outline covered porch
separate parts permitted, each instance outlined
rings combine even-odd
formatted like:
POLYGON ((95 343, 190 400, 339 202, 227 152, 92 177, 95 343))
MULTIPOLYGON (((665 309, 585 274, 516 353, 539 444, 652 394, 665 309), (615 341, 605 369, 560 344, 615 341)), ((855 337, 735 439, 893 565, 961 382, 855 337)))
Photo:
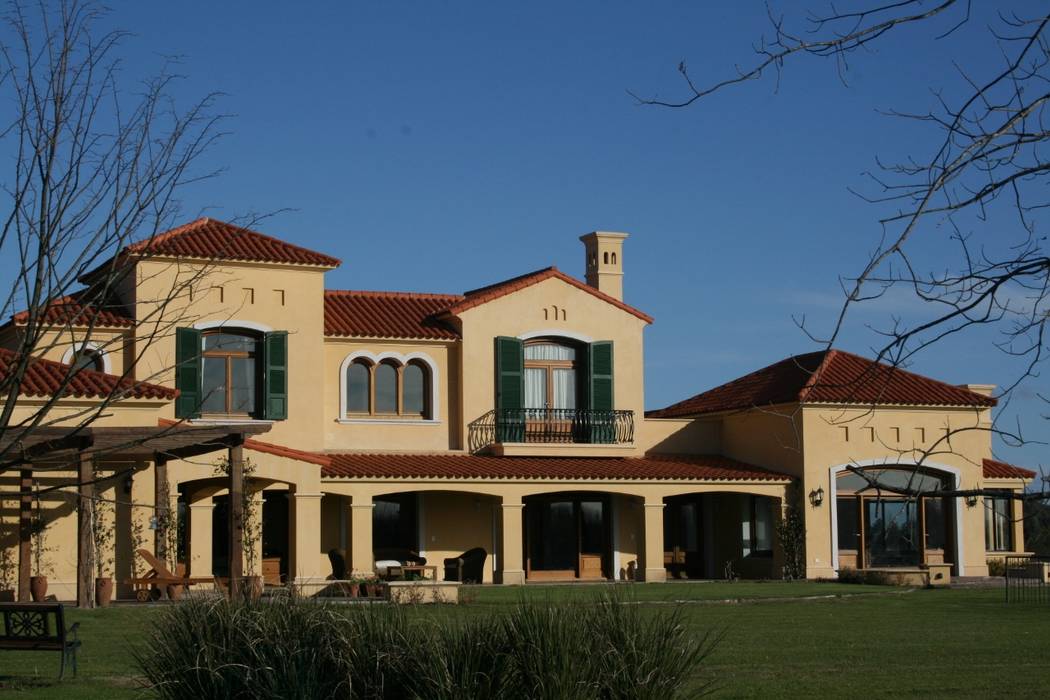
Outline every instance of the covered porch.
POLYGON ((321 550, 340 550, 355 575, 373 574, 376 561, 404 555, 425 558, 440 580, 444 577, 444 561, 479 547, 486 552, 482 582, 517 584, 527 582, 609 580, 661 581, 670 578, 779 578, 781 557, 775 533, 791 478, 719 457, 574 458, 359 454, 331 455, 332 465, 322 469, 321 550))

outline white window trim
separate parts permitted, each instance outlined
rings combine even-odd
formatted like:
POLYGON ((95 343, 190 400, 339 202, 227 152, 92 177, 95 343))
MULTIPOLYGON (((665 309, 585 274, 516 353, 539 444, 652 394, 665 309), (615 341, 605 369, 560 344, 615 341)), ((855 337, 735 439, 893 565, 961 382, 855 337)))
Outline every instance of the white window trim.
POLYGON ((518 340, 528 340, 540 337, 561 337, 589 344, 594 342, 594 339, 590 336, 561 329, 543 329, 524 333, 517 336, 518 340))
POLYGON ((100 344, 92 341, 85 341, 72 344, 65 352, 62 359, 63 364, 70 364, 74 353, 78 351, 89 350, 95 353, 100 357, 102 364, 102 371, 105 373, 112 373, 112 364, 109 355, 100 344))
POLYGON ((366 350, 358 350, 347 355, 341 363, 339 371, 339 412, 337 422, 344 424, 370 423, 417 425, 421 424, 430 425, 440 423, 439 380, 438 364, 428 355, 422 352, 414 352, 406 354, 390 351, 383 352, 376 354, 366 350), (347 371, 353 360, 364 358, 378 365, 382 360, 393 359, 406 366, 411 360, 417 360, 428 366, 430 378, 431 417, 426 419, 347 418, 347 406, 346 402, 347 388, 347 371))
POLYGON ((230 319, 203 321, 194 324, 193 329, 204 330, 219 328, 223 328, 251 330, 264 333, 272 332, 273 328, 264 324, 246 320, 230 319))
MULTIPOLYGON (((886 466, 919 467, 948 474, 954 476, 954 489, 961 489, 961 474, 959 469, 943 464, 925 461, 921 463, 915 460, 898 457, 886 457, 881 459, 875 459, 851 462, 834 466, 829 469, 830 480, 828 504, 830 504, 831 520, 832 568, 837 572, 839 568, 837 521, 837 475, 850 467, 860 468, 886 466)), ((955 500, 955 560, 956 576, 963 576, 965 571, 962 508, 962 498, 958 496, 955 500)))

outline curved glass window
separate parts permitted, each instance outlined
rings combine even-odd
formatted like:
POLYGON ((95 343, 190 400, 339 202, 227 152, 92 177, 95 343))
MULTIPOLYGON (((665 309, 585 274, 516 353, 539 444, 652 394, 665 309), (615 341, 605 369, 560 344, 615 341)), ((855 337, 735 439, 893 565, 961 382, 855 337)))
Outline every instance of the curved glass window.
POLYGON ((425 415, 425 372, 419 364, 412 362, 405 366, 402 373, 403 387, 403 414, 425 415))
POLYGON ((371 368, 368 362, 361 361, 354 361, 347 370, 347 411, 354 413, 368 413, 370 405, 371 383, 371 368))
POLYGON ((385 362, 379 364, 375 370, 375 413, 398 413, 398 369, 393 364, 385 362))

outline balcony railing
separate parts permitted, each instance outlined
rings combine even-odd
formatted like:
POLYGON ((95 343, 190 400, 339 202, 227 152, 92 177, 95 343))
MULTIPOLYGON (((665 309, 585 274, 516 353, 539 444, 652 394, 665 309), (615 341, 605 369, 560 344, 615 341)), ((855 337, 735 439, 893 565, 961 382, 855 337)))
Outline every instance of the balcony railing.
POLYGON ((471 451, 476 452, 495 443, 593 444, 625 444, 633 442, 634 423, 632 410, 553 409, 521 409, 499 409, 490 411, 469 424, 468 437, 471 451))

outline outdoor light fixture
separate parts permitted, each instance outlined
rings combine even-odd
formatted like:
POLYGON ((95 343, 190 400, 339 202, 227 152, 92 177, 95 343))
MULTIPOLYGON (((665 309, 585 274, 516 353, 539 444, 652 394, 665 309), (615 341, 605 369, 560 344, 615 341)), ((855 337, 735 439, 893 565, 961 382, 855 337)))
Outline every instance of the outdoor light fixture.
POLYGON ((125 477, 123 484, 124 493, 129 495, 132 491, 133 483, 133 478, 129 475, 125 477))
POLYGON ((965 497, 966 503, 968 507, 975 507, 977 504, 978 498, 976 494, 971 493, 965 497))
POLYGON ((819 507, 822 503, 824 499, 824 491, 822 487, 818 487, 817 489, 811 491, 809 495, 810 503, 815 507, 819 507))

